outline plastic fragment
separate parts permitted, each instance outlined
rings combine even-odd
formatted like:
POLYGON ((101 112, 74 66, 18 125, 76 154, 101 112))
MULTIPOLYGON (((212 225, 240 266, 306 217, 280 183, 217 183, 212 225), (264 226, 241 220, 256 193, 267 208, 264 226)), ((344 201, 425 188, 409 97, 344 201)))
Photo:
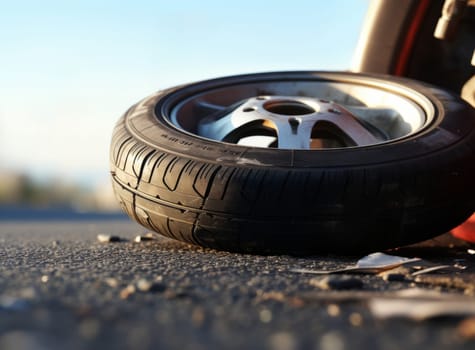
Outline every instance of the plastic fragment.
POLYGON ((413 280, 417 283, 429 285, 434 286, 438 286, 446 288, 452 288, 459 289, 463 290, 465 294, 469 295, 473 295, 475 292, 475 283, 472 281, 464 279, 460 277, 446 276, 420 275, 413 280))
POLYGON ((405 264, 416 262, 422 260, 419 258, 411 258, 389 255, 379 252, 377 252, 364 257, 358 261, 355 265, 333 270, 322 270, 300 269, 293 269, 290 271, 295 272, 321 275, 330 274, 344 273, 367 274, 376 274, 386 270, 395 268, 405 264))
POLYGON ((450 268, 452 267, 449 265, 436 265, 438 266, 427 267, 429 268, 424 268, 418 271, 412 273, 412 276, 415 276, 424 274, 440 270, 450 268))

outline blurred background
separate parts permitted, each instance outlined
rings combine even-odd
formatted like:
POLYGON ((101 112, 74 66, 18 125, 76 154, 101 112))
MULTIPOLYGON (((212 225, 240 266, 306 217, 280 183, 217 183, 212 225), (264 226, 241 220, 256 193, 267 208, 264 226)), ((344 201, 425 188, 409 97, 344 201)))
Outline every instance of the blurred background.
POLYGON ((282 70, 349 70, 369 0, 305 1, 301 0, 257 2, 248 0, 227 2, 215 1, 112 1, 104 0, 52 1, 20 0, 3 2, 0 17, 0 218, 22 217, 36 210, 52 210, 75 213, 118 212, 109 181, 109 144, 114 124, 130 105, 157 90, 188 82, 235 74, 282 70))

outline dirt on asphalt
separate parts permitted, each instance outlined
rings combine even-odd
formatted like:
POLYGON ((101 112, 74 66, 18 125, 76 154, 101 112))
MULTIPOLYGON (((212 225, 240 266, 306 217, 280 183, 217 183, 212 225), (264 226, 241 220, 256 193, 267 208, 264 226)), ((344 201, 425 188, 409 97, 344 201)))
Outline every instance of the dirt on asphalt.
POLYGON ((129 221, 116 221, 0 223, 0 349, 83 349, 87 348, 142 349, 326 349, 336 350, 354 348, 423 349, 473 349, 475 345, 475 258, 473 246, 448 236, 443 236, 424 244, 386 252, 392 255, 421 258, 426 266, 404 265, 379 273, 316 275, 294 272, 295 269, 330 270, 354 265, 361 257, 335 256, 262 256, 228 253, 187 245, 159 236, 145 238, 148 231, 129 221), (413 276, 419 269, 444 265, 448 267, 413 276), (102 234, 119 238, 101 242, 96 237, 102 234))

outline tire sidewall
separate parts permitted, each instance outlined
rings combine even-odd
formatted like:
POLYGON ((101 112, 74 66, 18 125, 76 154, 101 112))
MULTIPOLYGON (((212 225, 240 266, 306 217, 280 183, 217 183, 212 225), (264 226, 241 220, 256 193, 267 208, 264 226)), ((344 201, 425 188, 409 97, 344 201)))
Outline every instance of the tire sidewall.
POLYGON ((470 139, 469 144, 473 146, 475 117, 474 110, 455 95, 428 84, 390 76, 332 72, 292 72, 290 73, 264 73, 211 80, 170 89, 155 94, 140 102, 127 113, 126 122, 129 129, 138 139, 154 148, 163 149, 184 157, 198 158, 205 161, 226 164, 263 167, 319 168, 357 166, 369 166, 382 163, 408 161, 442 152, 449 152, 451 147, 465 139, 470 139), (225 143, 202 138, 179 129, 170 123, 167 117, 170 109, 179 100, 208 89, 258 80, 270 81, 276 74, 287 79, 296 79, 310 76, 314 79, 334 79, 338 82, 342 79, 380 85, 387 88, 402 88, 424 96, 430 103, 434 111, 434 116, 431 122, 413 135, 391 142, 364 147, 321 150, 290 150, 250 147, 225 143), (147 119, 145 132, 136 125, 144 124, 142 119, 147 119), (151 132, 149 124, 154 123, 155 132, 151 132))

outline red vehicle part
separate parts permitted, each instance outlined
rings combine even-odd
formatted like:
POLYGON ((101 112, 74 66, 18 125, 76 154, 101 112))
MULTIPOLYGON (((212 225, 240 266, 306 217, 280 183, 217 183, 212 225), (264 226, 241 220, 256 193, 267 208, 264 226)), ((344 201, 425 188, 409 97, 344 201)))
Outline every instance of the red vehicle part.
POLYGON ((452 234, 456 237, 470 242, 475 243, 475 214, 473 214, 466 222, 451 231, 452 234))
MULTIPOLYGON (((434 32, 441 15, 449 10, 452 5, 442 0, 431 1, 427 0, 403 0, 396 2, 380 0, 372 0, 357 52, 359 52, 354 67, 356 71, 382 73, 407 77, 429 82, 458 92, 474 73, 473 68, 470 64, 470 57, 473 51, 473 42, 475 15, 474 1, 464 2, 471 5, 465 8, 464 14, 457 24, 458 31, 456 36, 450 35, 450 40, 440 40, 434 37, 434 32)), ((451 231, 454 236, 475 243, 475 213, 463 224, 451 231)))

